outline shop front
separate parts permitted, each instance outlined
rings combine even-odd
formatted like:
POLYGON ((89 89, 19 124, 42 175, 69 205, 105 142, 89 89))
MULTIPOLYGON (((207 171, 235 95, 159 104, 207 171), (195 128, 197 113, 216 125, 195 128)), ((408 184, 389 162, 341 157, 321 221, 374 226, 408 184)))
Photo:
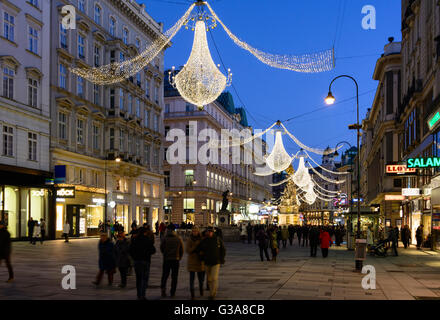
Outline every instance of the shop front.
POLYGON ((40 222, 42 218, 46 223, 46 233, 49 238, 50 233, 53 229, 51 223, 49 212, 51 193, 51 188, 45 184, 47 178, 51 176, 51 173, 27 169, 20 170, 16 167, 0 165, 0 221, 5 222, 12 239, 25 239, 29 236, 28 223, 31 217, 35 221, 40 222))
MULTIPOLYGON (((373 235, 373 241, 376 241, 381 238, 381 234, 383 234, 384 225, 385 219, 381 218, 380 211, 374 211, 367 207, 362 207, 360 213, 360 239, 367 239, 367 232, 368 228, 371 228, 373 235)), ((355 240, 357 236, 358 222, 358 213, 354 210, 346 214, 345 215, 346 219, 347 237, 347 249, 354 249, 355 244, 355 240)))
POLYGON ((62 238, 63 232, 63 227, 66 221, 70 224, 70 237, 90 237, 99 235, 99 225, 104 222, 105 218, 104 216, 105 194, 90 190, 88 192, 86 187, 78 186, 58 186, 55 188, 56 196, 56 238, 62 238))

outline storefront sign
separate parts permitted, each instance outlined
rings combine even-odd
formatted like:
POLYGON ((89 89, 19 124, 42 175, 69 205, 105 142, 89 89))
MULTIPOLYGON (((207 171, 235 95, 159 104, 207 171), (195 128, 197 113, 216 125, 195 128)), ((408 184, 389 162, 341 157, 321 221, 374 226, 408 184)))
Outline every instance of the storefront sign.
POLYGON ((124 196, 122 195, 117 195, 117 199, 122 200, 124 199, 124 196))
POLYGON ((405 196, 419 196, 420 194, 420 189, 418 188, 406 188, 402 189, 402 195, 405 196))
POLYGON ((414 168, 408 168, 407 165, 387 165, 386 168, 386 173, 389 174, 400 174, 411 173, 415 173, 418 171, 414 168))
POLYGON ((59 198, 75 198, 75 187, 71 187, 67 188, 66 186, 66 188, 62 188, 56 189, 56 196, 59 198))
POLYGON ((425 168, 440 167, 440 158, 438 157, 430 157, 428 158, 411 158, 407 160, 407 167, 410 168, 425 168))
POLYGON ((430 131, 440 120, 440 112, 436 112, 434 116, 433 116, 429 119, 428 120, 428 124, 430 131))
POLYGON ((45 189, 40 189, 42 190, 32 190, 31 196, 32 195, 34 197, 43 197, 45 193, 44 190, 45 189))
POLYGON ((385 195, 385 201, 401 201, 405 200, 405 196, 401 195, 385 195))
POLYGON ((151 202, 150 201, 149 199, 145 198, 144 197, 144 202, 147 203, 151 202))
POLYGON ((97 204, 99 205, 103 205, 105 203, 105 199, 99 198, 94 198, 93 197, 92 202, 97 204))

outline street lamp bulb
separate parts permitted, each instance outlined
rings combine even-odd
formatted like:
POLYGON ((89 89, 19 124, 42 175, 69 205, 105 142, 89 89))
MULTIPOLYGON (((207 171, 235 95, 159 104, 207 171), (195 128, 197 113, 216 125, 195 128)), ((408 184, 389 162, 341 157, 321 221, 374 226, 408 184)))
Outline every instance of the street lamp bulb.
POLYGON ((328 95, 325 99, 325 103, 328 105, 332 105, 334 104, 336 100, 334 96, 333 97, 331 90, 328 94, 328 95))
POLYGON ((121 158, 119 157, 118 157, 114 160, 117 162, 121 162, 121 158))

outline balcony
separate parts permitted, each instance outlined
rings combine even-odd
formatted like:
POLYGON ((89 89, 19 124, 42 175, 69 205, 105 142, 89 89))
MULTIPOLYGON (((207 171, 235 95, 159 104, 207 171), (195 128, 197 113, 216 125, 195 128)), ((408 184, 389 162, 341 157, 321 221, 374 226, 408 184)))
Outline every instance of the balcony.
POLYGON ((406 108, 409 104, 412 98, 418 93, 422 92, 423 88, 423 82, 422 78, 417 80, 413 79, 413 82, 407 93, 404 97, 399 107, 399 111, 398 115, 399 119, 400 117, 404 112, 406 108))

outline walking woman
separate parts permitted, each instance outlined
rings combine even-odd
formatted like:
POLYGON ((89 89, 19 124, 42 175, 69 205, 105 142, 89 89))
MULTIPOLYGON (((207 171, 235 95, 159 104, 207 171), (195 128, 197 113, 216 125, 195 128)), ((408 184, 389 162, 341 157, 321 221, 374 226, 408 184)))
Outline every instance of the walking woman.
POLYGON ((279 248, 277 238, 277 229, 275 226, 270 232, 270 245, 272 256, 272 261, 276 262, 276 260, 279 248))
POLYGON ((96 278, 96 280, 92 283, 97 286, 100 284, 105 271, 108 276, 108 285, 112 287, 113 281, 113 275, 115 272, 116 265, 114 247, 113 243, 106 233, 101 233, 100 240, 98 245, 99 257, 99 271, 96 278))
POLYGON ((325 258, 328 256, 328 252, 331 241, 332 242, 329 234, 326 230, 322 229, 321 230, 319 238, 321 242, 321 249, 323 258, 325 258))
POLYGON ((195 298, 195 292, 194 285, 196 272, 197 276, 199 285, 200 296, 203 296, 204 292, 203 289, 203 285, 205 276, 205 272, 204 263, 200 259, 199 254, 195 250, 201 242, 201 234, 199 229, 197 226, 193 226, 191 234, 186 243, 186 249, 188 256, 188 260, 187 269, 190 274, 190 287, 191 299, 194 300, 195 298))

